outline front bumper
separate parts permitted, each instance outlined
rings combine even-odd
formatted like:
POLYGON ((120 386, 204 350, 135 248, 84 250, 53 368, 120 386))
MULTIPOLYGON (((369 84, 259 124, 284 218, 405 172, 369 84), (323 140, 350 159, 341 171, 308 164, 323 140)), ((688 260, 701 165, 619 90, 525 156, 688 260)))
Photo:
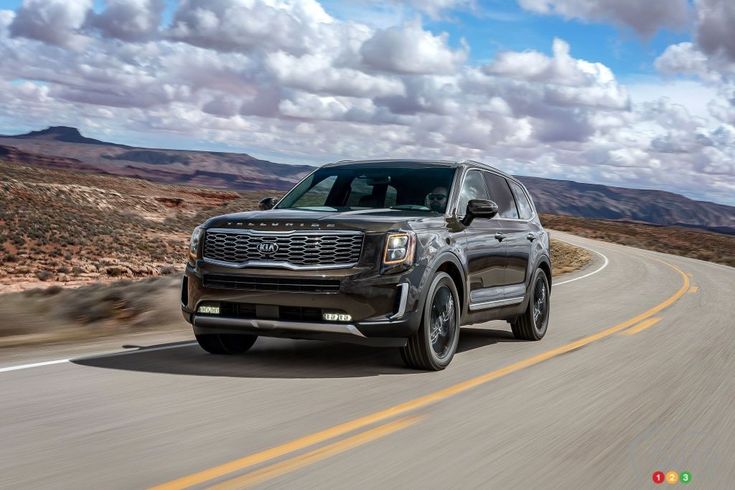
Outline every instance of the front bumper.
POLYGON ((244 333, 264 336, 332 340, 380 346, 401 346, 418 328, 421 316, 418 312, 419 290, 411 284, 419 284, 422 271, 415 268, 402 274, 381 275, 357 268, 326 271, 275 271, 271 269, 250 269, 236 270, 199 263, 197 267, 187 266, 182 286, 181 305, 184 318, 191 323, 196 334, 217 333, 244 333), (311 279, 339 281, 339 290, 322 292, 246 290, 205 287, 204 277, 208 274, 226 274, 233 277, 269 280, 278 277, 291 283, 311 279), (242 308, 228 309, 219 315, 197 313, 199 305, 204 302, 246 306, 247 314, 241 314, 242 308), (321 312, 342 311, 352 317, 351 322, 330 322, 321 320, 321 312), (308 318, 297 320, 285 316, 285 311, 304 310, 311 314, 308 318), (237 315, 229 313, 237 310, 237 315))

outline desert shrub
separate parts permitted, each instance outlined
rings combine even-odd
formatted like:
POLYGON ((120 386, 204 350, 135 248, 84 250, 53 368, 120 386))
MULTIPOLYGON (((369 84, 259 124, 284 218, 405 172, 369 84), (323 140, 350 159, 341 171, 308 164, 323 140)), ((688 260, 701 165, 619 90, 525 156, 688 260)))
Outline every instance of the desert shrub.
POLYGON ((172 266, 165 266, 160 269, 160 274, 163 275, 172 275, 177 273, 177 271, 176 267, 172 266))
POLYGON ((43 294, 47 296, 53 296, 63 291, 63 287, 62 287, 58 285, 54 285, 47 288, 43 290, 43 294))
POLYGON ((35 272, 35 274, 38 279, 42 281, 46 281, 52 278, 54 274, 49 271, 45 270, 40 270, 35 272))

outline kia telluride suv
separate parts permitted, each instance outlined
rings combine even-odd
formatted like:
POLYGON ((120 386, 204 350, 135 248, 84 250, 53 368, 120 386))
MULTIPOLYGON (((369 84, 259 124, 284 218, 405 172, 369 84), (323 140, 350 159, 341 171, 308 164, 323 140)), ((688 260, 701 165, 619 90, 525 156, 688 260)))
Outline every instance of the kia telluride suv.
POLYGON ((376 346, 399 347, 405 364, 416 369, 441 370, 451 362, 457 348, 461 326, 500 319, 509 321, 516 339, 539 340, 546 334, 550 311, 551 269, 548 233, 543 230, 528 191, 516 178, 478 162, 390 160, 386 161, 345 161, 322 166, 306 177, 281 199, 267 198, 260 202, 261 210, 213 217, 193 231, 181 294, 182 311, 202 348, 213 354, 239 354, 249 349, 259 336, 356 342, 376 346))

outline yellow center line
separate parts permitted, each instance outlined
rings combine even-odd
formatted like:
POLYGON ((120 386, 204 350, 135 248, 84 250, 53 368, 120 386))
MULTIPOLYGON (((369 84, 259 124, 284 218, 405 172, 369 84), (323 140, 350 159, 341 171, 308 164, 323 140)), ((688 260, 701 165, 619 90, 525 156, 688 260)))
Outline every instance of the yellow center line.
POLYGON ((594 334, 487 373, 475 377, 445 388, 373 413, 291 441, 275 447, 256 453, 156 486, 151 490, 163 490, 184 489, 241 470, 354 431, 373 424, 414 411, 439 402, 499 378, 585 346, 591 343, 612 335, 638 323, 660 312, 674 303, 688 291, 690 284, 689 277, 677 267, 659 259, 653 258, 678 272, 684 282, 678 291, 663 302, 630 319, 594 334))
POLYGON ((654 325, 663 319, 659 317, 652 317, 643 321, 637 325, 630 328, 621 332, 621 335, 634 335, 654 325))
POLYGON ((699 291, 699 287, 697 286, 692 286, 689 290, 690 293, 697 293, 699 291))
POLYGON ((357 434, 339 441, 278 463, 273 464, 208 488, 208 490, 227 490, 247 488, 287 473, 291 472, 383 437, 415 424, 423 417, 415 416, 400 419, 357 434))

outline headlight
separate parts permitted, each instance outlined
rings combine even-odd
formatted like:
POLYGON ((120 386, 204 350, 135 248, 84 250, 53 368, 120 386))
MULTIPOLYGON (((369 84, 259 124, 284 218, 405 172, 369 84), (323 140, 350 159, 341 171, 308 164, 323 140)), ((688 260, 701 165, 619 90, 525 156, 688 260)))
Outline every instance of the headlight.
POLYGON ((383 265, 392 265, 404 263, 409 264, 413 262, 415 246, 415 236, 411 233, 402 232, 404 233, 390 233, 387 238, 383 260, 383 265))
POLYGON ((198 259, 200 242, 203 235, 204 231, 201 226, 197 226, 193 231, 190 239, 189 252, 189 259, 193 262, 198 259))

